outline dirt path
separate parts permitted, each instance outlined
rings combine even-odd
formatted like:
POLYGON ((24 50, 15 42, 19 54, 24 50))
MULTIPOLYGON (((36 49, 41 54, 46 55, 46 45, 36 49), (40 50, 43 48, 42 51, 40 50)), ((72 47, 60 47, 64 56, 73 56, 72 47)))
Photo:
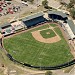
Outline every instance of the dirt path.
POLYGON ((24 68, 20 66, 16 65, 13 65, 16 67, 28 73, 33 74, 39 74, 42 73, 43 74, 47 71, 43 70, 44 71, 40 70, 36 70, 30 69, 24 67, 24 68))

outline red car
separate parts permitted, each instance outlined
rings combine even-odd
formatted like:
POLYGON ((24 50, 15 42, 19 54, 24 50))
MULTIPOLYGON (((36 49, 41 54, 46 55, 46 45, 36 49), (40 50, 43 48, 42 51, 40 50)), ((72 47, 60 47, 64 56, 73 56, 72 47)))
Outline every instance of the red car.
POLYGON ((0 11, 1 13, 2 9, 0 6, 0 11))
POLYGON ((8 12, 12 14, 13 14, 13 12, 12 8, 8 8, 8 12))
POLYGON ((3 2, 0 2, 0 5, 3 5, 3 2))
POLYGON ((9 13, 13 14, 13 10, 10 10, 9 13))

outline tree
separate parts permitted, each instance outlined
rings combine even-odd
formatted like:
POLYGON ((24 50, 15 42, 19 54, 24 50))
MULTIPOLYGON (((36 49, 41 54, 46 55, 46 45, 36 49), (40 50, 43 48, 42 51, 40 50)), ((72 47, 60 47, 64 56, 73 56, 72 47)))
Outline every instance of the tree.
POLYGON ((52 75, 52 72, 50 71, 48 71, 44 74, 47 75, 52 75))
POLYGON ((75 4, 75 0, 70 0, 70 3, 75 4))
POLYGON ((49 1, 45 0, 41 2, 43 3, 41 4, 45 7, 43 8, 47 8, 48 6, 48 2, 49 1))
POLYGON ((75 8, 72 8, 70 11, 70 13, 73 19, 75 19, 75 8))
POLYGON ((70 0, 70 2, 67 6, 68 9, 70 9, 74 8, 75 2, 75 0, 70 0))
POLYGON ((74 7, 73 3, 70 2, 67 6, 67 8, 73 8, 74 7))

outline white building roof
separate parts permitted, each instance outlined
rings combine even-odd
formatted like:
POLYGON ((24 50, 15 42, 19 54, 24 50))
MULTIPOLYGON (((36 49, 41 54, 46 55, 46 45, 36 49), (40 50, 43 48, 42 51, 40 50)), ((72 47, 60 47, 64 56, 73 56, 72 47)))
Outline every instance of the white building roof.
POLYGON ((75 38, 75 36, 72 31, 69 25, 68 24, 68 23, 64 25, 71 39, 75 38))
POLYGON ((16 29, 14 30, 17 30, 23 28, 24 28, 24 23, 23 25, 22 21, 18 21, 10 24, 16 29))

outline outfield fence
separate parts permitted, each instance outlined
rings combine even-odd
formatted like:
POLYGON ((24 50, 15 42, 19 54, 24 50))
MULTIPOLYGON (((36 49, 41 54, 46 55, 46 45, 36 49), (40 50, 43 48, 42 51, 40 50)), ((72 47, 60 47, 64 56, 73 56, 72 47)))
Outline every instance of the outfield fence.
POLYGON ((7 57, 12 61, 15 63, 22 64, 20 65, 27 66, 28 67, 37 69, 42 70, 55 70, 65 68, 75 64, 75 59, 72 60, 63 64, 54 66, 33 66, 33 65, 21 62, 20 62, 15 59, 9 54, 7 54, 7 57))

